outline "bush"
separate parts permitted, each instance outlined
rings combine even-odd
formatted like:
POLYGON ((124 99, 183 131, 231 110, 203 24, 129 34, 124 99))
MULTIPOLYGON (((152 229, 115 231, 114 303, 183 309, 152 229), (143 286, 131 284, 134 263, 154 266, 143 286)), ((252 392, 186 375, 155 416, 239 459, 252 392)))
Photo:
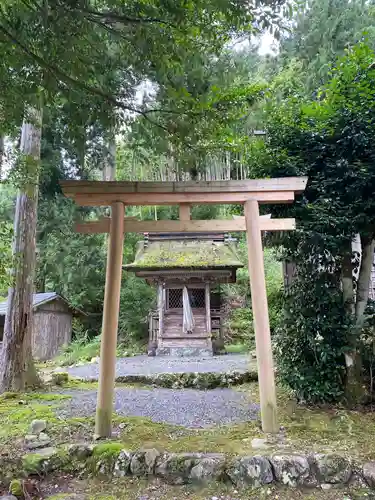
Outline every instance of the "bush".
POLYGON ((337 274, 315 270, 310 266, 301 266, 298 270, 298 275, 285 302, 284 320, 275 337, 275 347, 278 373, 282 380, 292 389, 299 400, 315 403, 320 402, 336 402, 344 395, 345 369, 344 353, 350 328, 346 321, 343 306, 342 296, 337 285, 337 274))
POLYGON ((228 331, 229 337, 230 335, 231 342, 245 345, 249 348, 253 348, 255 344, 252 310, 248 307, 243 308, 239 308, 235 309, 230 312, 229 319, 227 323, 228 331))
MULTIPOLYGON (((238 254, 245 267, 237 271, 237 280, 236 284, 224 286, 224 296, 228 306, 229 311, 227 320, 225 324, 226 328, 226 336, 232 341, 244 344, 250 348, 254 348, 254 333, 249 280, 249 274, 247 266, 247 247, 245 239, 241 239, 238 246, 238 254)), ((271 248, 264 248, 264 259, 266 283, 270 325, 271 333, 273 333, 279 325, 282 319, 283 299, 283 286, 282 267, 280 262, 277 257, 275 250, 271 248)))
POLYGON ((87 341, 87 338, 83 338, 74 340, 68 345, 64 347, 62 353, 55 359, 56 363, 62 366, 67 366, 81 362, 87 362, 96 357, 100 355, 100 336, 98 336, 93 339, 87 341))
POLYGON ((136 343, 145 343, 148 338, 148 316, 156 301, 156 292, 155 287, 148 285, 146 281, 139 278, 132 273, 129 273, 123 277, 120 300, 119 327, 119 338, 121 342, 127 346, 136 343))

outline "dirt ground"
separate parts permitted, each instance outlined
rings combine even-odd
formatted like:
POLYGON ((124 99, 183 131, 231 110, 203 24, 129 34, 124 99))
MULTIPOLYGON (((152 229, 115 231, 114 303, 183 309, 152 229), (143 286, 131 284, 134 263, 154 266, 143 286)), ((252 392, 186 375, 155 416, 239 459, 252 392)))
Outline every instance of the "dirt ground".
POLYGON ((278 500, 353 500, 365 499, 375 500, 375 494, 364 489, 332 489, 325 491, 320 489, 300 490, 285 489, 272 486, 263 487, 258 489, 242 489, 236 490, 233 486, 213 484, 205 487, 188 485, 176 486, 168 485, 158 480, 149 481, 132 478, 116 479, 109 482, 96 479, 88 480, 79 480, 69 476, 55 476, 39 483, 39 490, 34 498, 57 500, 179 500, 187 499, 192 500, 261 500, 265 499, 278 500))

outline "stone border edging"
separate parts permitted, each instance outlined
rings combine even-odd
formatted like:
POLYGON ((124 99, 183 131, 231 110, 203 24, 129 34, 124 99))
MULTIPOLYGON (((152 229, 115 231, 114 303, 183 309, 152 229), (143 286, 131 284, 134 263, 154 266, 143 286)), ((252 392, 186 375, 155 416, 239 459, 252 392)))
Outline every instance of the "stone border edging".
MULTIPOLYGON (((139 383, 147 385, 152 385, 160 387, 177 389, 180 388, 193 388, 202 390, 228 387, 258 380, 258 375, 256 371, 250 371, 242 372, 234 371, 225 373, 207 372, 202 372, 165 373, 146 375, 126 375, 116 377, 115 381, 118 383, 139 383)), ((99 378, 93 377, 87 378, 75 377, 71 377, 74 379, 89 382, 97 382, 99 378)))
POLYGON ((123 449, 123 443, 103 443, 98 445, 74 444, 64 448, 47 448, 25 455, 22 461, 25 476, 61 471, 82 472, 113 477, 135 476, 140 477, 158 477, 172 484, 181 484, 197 482, 226 481, 233 483, 236 487, 247 486, 258 487, 272 483, 295 487, 301 486, 328 489, 335 485, 344 486, 350 484, 365 487, 375 488, 375 461, 360 465, 352 460, 336 454, 288 454, 278 453, 268 456, 259 455, 231 457, 218 453, 164 453, 154 449, 141 449, 134 452, 123 449))

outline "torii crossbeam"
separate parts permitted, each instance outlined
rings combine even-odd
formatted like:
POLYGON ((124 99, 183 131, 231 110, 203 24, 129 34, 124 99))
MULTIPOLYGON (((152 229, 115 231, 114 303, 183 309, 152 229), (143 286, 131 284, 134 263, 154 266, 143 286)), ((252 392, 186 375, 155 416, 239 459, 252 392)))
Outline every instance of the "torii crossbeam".
POLYGON ((85 206, 111 206, 111 217, 77 224, 76 231, 83 233, 109 233, 105 291, 104 301, 98 396, 95 433, 99 437, 107 437, 111 436, 117 337, 122 267, 123 241, 125 232, 229 232, 246 231, 247 235, 249 269, 258 369, 262 426, 264 432, 278 433, 275 384, 265 280, 261 231, 292 230, 296 227, 294 219, 270 219, 259 216, 259 203, 292 203, 295 195, 304 191, 307 181, 307 177, 288 177, 284 178, 231 181, 189 182, 170 182, 60 181, 64 195, 74 199, 77 204, 85 206), (131 217, 125 218, 125 205, 180 205, 180 221, 138 221, 131 217), (190 204, 243 204, 245 216, 230 220, 190 220, 190 204))

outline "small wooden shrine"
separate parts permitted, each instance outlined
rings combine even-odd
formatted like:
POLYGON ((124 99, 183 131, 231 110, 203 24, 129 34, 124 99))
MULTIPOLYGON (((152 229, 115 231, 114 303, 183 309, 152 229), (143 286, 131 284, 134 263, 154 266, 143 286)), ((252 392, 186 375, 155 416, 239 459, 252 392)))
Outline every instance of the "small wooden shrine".
POLYGON ((213 355, 213 338, 217 346, 221 344, 221 303, 218 285, 222 283, 232 283, 236 281, 236 270, 243 266, 236 254, 234 240, 224 233, 148 233, 139 244, 134 263, 123 266, 156 287, 158 292, 157 311, 150 313, 149 330, 149 354, 178 356, 213 355))

